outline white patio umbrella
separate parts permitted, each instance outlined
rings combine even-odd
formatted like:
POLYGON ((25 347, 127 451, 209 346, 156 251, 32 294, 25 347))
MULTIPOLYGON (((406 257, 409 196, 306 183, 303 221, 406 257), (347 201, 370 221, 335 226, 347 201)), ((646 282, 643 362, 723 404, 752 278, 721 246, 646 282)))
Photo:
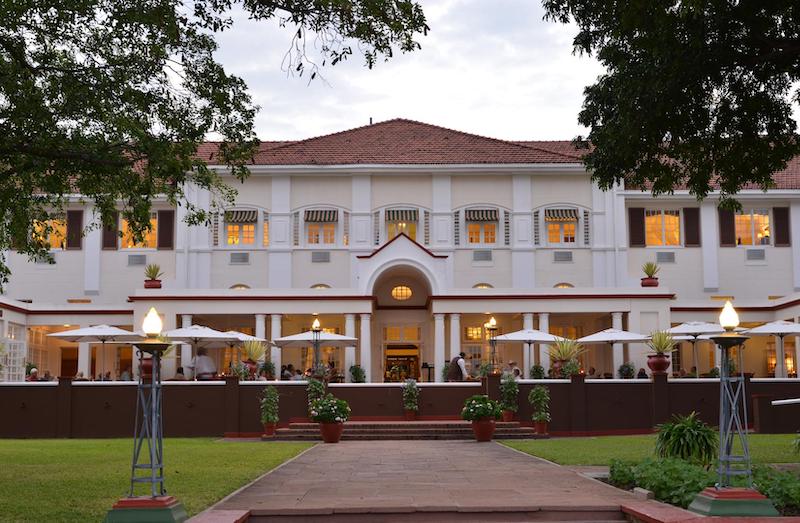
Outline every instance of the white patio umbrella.
MULTIPOLYGON (((358 340, 357 338, 330 333, 321 330, 317 332, 310 330, 298 334, 290 335, 272 340, 273 344, 281 349, 286 348, 300 348, 307 347, 314 344, 315 340, 319 340, 319 346, 338 347, 343 347, 354 346, 358 340)), ((315 347, 315 360, 319 357, 315 347)), ((315 366, 321 363, 319 361, 314 361, 315 366)))
MULTIPOLYGON (((189 344, 192 348, 192 354, 195 355, 198 348, 225 348, 232 344, 236 344, 241 343, 238 337, 226 332, 219 331, 205 326, 195 325, 188 326, 190 327, 179 328, 163 332, 162 336, 169 339, 172 343, 184 343, 189 344)), ((185 367, 190 365, 182 362, 185 367)))
MULTIPOLYGON (((529 354, 532 343, 552 343, 564 338, 534 329, 523 329, 521 330, 497 336, 492 339, 499 343, 524 343, 529 354)), ((526 368, 525 373, 529 372, 526 368)))
MULTIPOLYGON (((645 342, 650 340, 650 336, 638 333, 611 328, 577 339, 578 342, 584 344, 609 344, 612 350, 615 343, 630 343, 645 342)), ((613 369, 615 373, 617 369, 613 369)))
MULTIPOLYGON (((125 343, 143 340, 145 336, 116 327, 102 324, 99 325, 64 331, 56 333, 50 334, 48 336, 57 338, 74 343, 100 343, 103 349, 106 343, 125 343)), ((105 359, 104 350, 101 349, 101 356, 102 358, 101 367, 105 367, 105 359)))
POLYGON ((234 342, 227 344, 232 348, 243 343, 252 341, 253 342, 266 342, 266 339, 255 336, 249 335, 238 331, 232 330, 224 332, 237 339, 237 342, 234 342))
POLYGON ((725 329, 718 324, 706 322, 694 321, 683 323, 666 330, 668 333, 672 334, 674 339, 678 341, 689 341, 692 343, 693 361, 696 371, 694 376, 699 379, 699 358, 697 350, 697 343, 698 339, 708 339, 708 335, 723 333, 725 329))
POLYGON ((787 335, 800 335, 800 324, 783 320, 778 320, 750 329, 746 333, 754 335, 773 335, 777 337, 779 341, 776 352, 776 364, 775 377, 784 378, 788 376, 785 363, 785 356, 784 337, 787 335))

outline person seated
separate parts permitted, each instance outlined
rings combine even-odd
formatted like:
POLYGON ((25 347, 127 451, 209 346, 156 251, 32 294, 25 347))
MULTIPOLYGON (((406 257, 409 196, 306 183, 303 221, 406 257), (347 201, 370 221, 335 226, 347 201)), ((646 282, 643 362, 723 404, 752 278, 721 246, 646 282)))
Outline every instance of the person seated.
POLYGON ((596 378, 598 377, 596 369, 594 367, 590 367, 587 373, 586 377, 589 378, 596 378))
POLYGON ((53 378, 49 370, 45 370, 43 377, 39 380, 42 381, 51 381, 54 379, 53 378))
POLYGON ((29 373, 26 377, 26 381, 33 382, 39 381, 38 369, 36 368, 31 368, 29 373))
POLYGON ((515 381, 519 381, 522 377, 521 370, 517 367, 515 368, 514 368, 512 372, 512 376, 515 381))
POLYGON ((120 380, 123 381, 131 381, 132 377, 131 376, 131 371, 130 367, 126 367, 123 371, 120 376, 120 380))
POLYGON ((257 380, 258 381, 267 381, 267 371, 263 369, 261 369, 258 375, 257 380))
POLYGON ((111 374, 110 370, 109 372, 108 370, 107 372, 103 374, 102 381, 112 381, 111 374))
POLYGON ((171 380, 172 381, 186 381, 186 377, 182 366, 176 369, 176 373, 171 380))
POLYGON ((282 379, 287 380, 291 380, 294 378, 295 372, 294 366, 292 364, 288 364, 284 369, 282 376, 282 379))
POLYGON ((684 378, 687 377, 687 373, 685 369, 681 368, 678 374, 679 379, 680 378, 684 378))
POLYGON ((644 368, 640 368, 637 374, 636 378, 639 379, 646 379, 649 377, 648 376, 644 368))
POLYGON ((291 379, 293 381, 301 381, 305 379, 305 377, 300 369, 297 369, 291 379))
POLYGON ((79 371, 74 378, 73 381, 88 381, 88 380, 85 376, 84 372, 83 371, 79 371))
POLYGON ((203 347, 197 348, 197 355, 194 359, 193 366, 194 374, 197 380, 213 380, 216 376, 216 366, 212 358, 207 355, 207 349, 203 347))

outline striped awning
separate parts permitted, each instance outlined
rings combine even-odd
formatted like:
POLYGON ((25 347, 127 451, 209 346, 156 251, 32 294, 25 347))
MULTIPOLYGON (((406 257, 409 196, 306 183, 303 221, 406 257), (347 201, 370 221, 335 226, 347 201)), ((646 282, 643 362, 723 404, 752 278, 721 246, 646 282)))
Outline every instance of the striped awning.
POLYGON ((388 222, 414 222, 418 221, 418 210, 414 209, 386 209, 385 220, 388 222))
POLYGON ((225 223, 256 223, 258 219, 258 210, 231 210, 225 212, 225 223))
POLYGON ((469 209, 465 211, 465 221, 494 222, 498 221, 498 213, 497 209, 469 209))
POLYGON ((314 209, 305 211, 304 220, 305 222, 326 223, 337 222, 338 213, 337 210, 325 209, 314 209))
POLYGON ((545 221, 551 222, 578 221, 578 214, 577 209, 571 208, 563 208, 559 209, 556 208, 552 209, 545 209, 545 221))

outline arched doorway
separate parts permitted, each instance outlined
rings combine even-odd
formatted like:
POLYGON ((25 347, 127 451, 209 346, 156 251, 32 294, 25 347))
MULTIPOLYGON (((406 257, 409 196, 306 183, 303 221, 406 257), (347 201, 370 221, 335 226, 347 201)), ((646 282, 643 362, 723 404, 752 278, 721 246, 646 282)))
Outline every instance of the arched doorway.
POLYGON ((431 293, 431 286, 426 276, 418 269, 408 265, 398 265, 387 269, 376 278, 372 292, 375 299, 375 312, 373 316, 373 381, 396 382, 411 378, 423 381, 434 381, 433 366, 432 324, 428 308, 428 299, 431 293), (428 364, 432 368, 428 372, 428 364))

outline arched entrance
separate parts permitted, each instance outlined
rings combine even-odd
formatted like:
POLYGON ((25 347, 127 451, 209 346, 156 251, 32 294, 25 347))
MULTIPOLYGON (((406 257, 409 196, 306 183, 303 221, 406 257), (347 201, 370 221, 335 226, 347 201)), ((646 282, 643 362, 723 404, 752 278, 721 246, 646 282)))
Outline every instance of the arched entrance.
POLYGON ((434 381, 433 366, 432 324, 428 308, 428 299, 431 293, 431 286, 426 276, 418 269, 409 265, 397 265, 387 269, 376 278, 372 292, 375 299, 375 312, 373 316, 373 381, 396 382, 411 378, 423 381, 434 381), (428 364, 432 368, 428 372, 428 364))

